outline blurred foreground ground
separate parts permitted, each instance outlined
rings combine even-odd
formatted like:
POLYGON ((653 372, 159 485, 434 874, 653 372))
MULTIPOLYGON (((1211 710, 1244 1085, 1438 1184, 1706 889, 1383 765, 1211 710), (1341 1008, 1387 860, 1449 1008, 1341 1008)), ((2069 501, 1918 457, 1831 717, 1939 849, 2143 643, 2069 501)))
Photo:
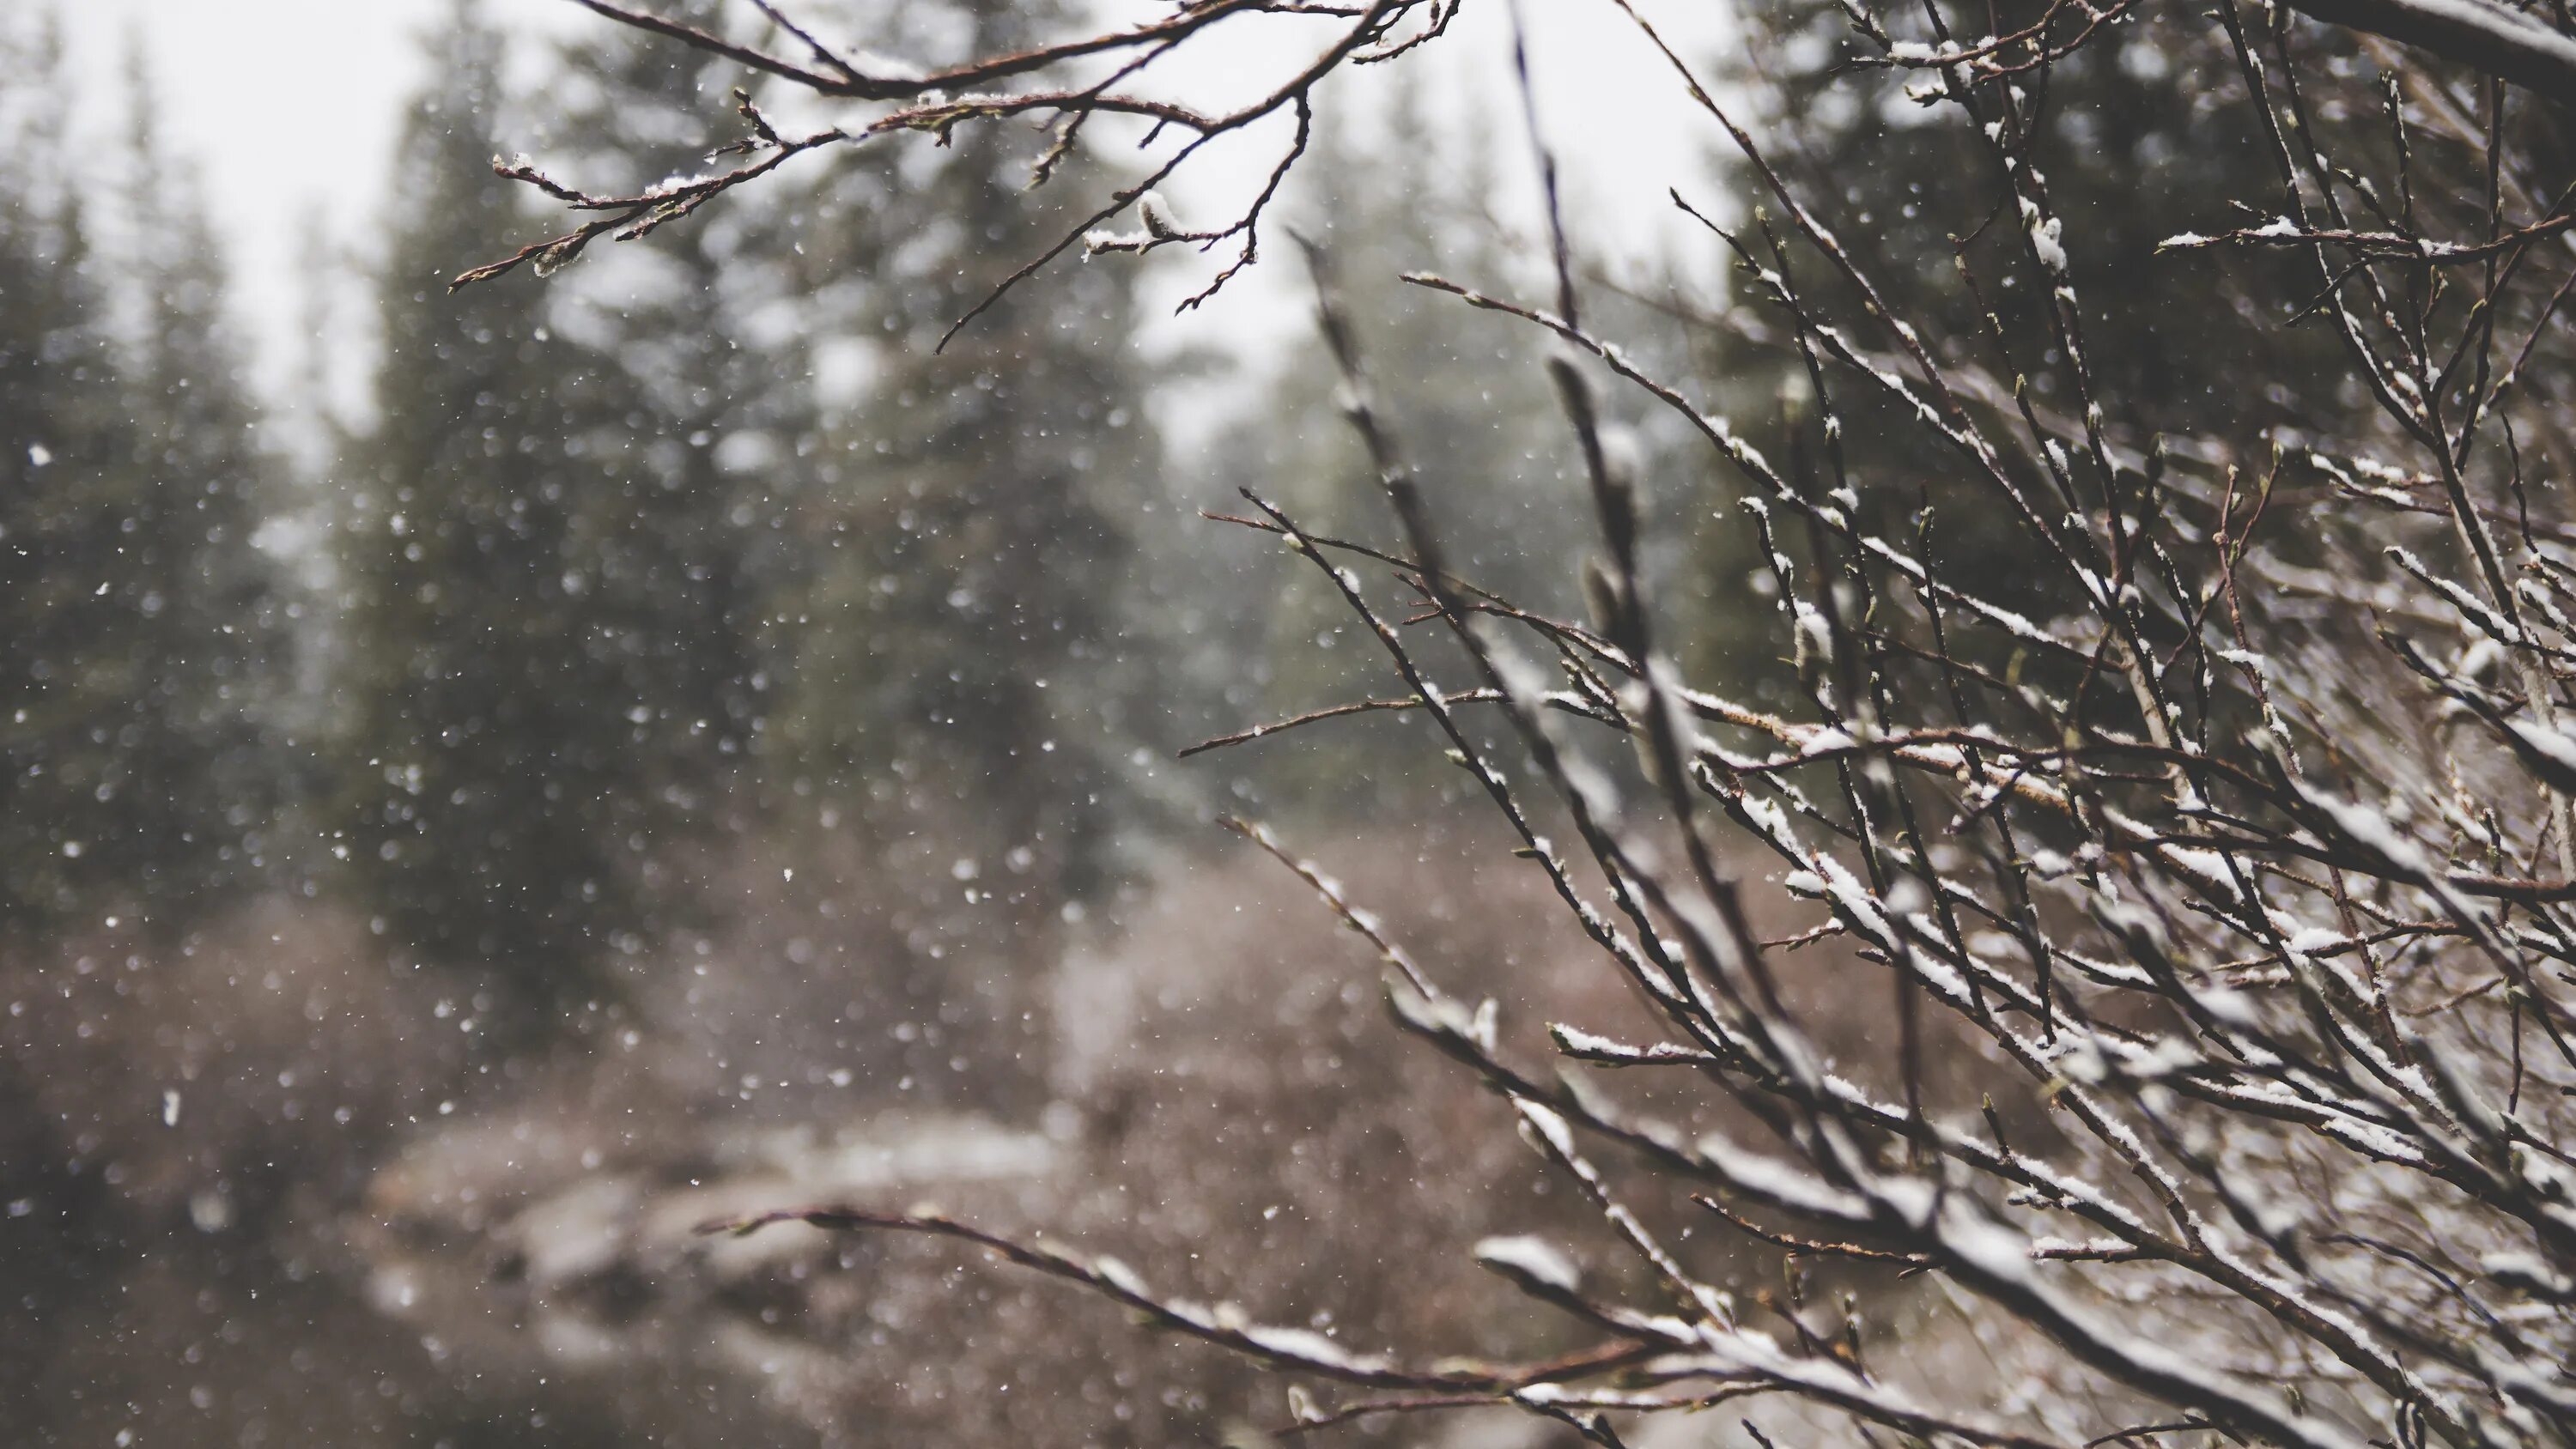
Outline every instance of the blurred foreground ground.
MULTIPOLYGON (((1542 1349, 1547 1326, 1492 1317, 1509 1295, 1435 1253, 1545 1212, 1517 1147, 1470 1093, 1386 1026, 1371 962, 1274 864, 1236 854, 1102 912, 1055 967, 1044 1099, 1030 1111, 979 1104, 971 1069, 938 1091, 902 1071, 937 1025, 852 1007, 902 994, 862 989, 864 939, 817 941, 812 918, 708 942, 706 971, 650 972, 701 985, 645 992, 608 1028, 495 1056, 452 981, 387 967, 363 923, 270 901, 221 931, 163 952, 107 935, 6 967, 6 1219, 0 1219, 0 1415, 12 1444, 387 1445, 1158 1442, 1221 1433, 1240 1414, 1279 1418, 1211 1356, 1145 1345, 1108 1314, 932 1243, 837 1239, 796 1226, 735 1240, 692 1233, 708 1216, 831 1200, 900 1208, 928 1198, 975 1220, 1115 1250, 1170 1287, 1374 1340, 1406 1320, 1488 1326, 1468 1347, 1542 1349)), ((1453 868, 1443 889, 1386 903, 1454 968, 1500 982, 1537 982, 1570 951, 1540 901, 1453 868)), ((1336 863, 1362 867, 1422 869, 1414 851, 1365 846, 1336 863)), ((1524 1026, 1573 1004, 1526 999, 1524 1026)))
MULTIPOLYGON (((1401 1339, 1485 1355, 1549 1355, 1584 1341, 1468 1261, 1476 1238, 1578 1222, 1582 1215, 1461 1074, 1389 1026, 1369 954, 1272 862, 1239 852, 1192 864, 1079 932, 1051 977, 1043 1100, 1017 1112, 870 1067, 868 1038, 918 1046, 916 1023, 846 1021, 865 964, 770 915, 757 933, 708 943, 705 990, 652 993, 591 1039, 478 1059, 459 1003, 377 960, 364 926, 270 903, 221 933, 159 958, 104 941, 8 967, 6 1219, 0 1221, 0 1415, 10 1444, 502 1446, 1217 1443, 1288 1422, 1286 1405, 1218 1354, 1131 1334, 1117 1313, 943 1243, 777 1228, 736 1240, 693 1232, 708 1217, 830 1201, 899 1209, 930 1201, 969 1221, 1120 1255, 1164 1292, 1241 1303, 1257 1320, 1307 1325, 1367 1350, 1401 1339)), ((1500 998, 1506 1039, 1534 1052, 1549 1020, 1637 1032, 1636 1016, 1515 861, 1478 871, 1459 850, 1359 841, 1317 852, 1441 976, 1500 998)), ((1522 1443, 1529 1421, 1467 1418, 1337 1428, 1339 1442, 1522 1443)), ((1647 1204, 1694 1252, 1745 1253, 1666 1204, 1647 1204)), ((1803 989, 1829 1003, 1839 967, 1807 952, 1803 989)), ((1626 1264, 1596 1248, 1591 1269, 1616 1276, 1626 1264)), ((1688 1086, 1622 1081, 1645 1095, 1688 1086)))

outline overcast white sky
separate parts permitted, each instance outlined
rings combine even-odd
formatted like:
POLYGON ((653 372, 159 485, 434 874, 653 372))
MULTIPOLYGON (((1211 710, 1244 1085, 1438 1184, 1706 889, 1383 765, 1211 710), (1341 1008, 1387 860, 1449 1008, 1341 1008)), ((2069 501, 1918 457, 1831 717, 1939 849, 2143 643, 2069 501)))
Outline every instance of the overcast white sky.
MULTIPOLYGON (((67 21, 86 112, 95 123, 111 123, 126 39, 140 36, 161 84, 162 122, 183 162, 199 168, 235 273, 237 310, 258 350, 257 380, 266 394, 291 409, 307 307, 298 271, 315 217, 345 246, 369 246, 384 208, 383 186, 403 102, 420 79, 413 38, 443 12, 449 0, 55 0, 67 21)), ((1603 162, 1568 169, 1595 244, 1664 214, 1663 186, 1702 173, 1700 159, 1717 138, 1605 0, 1527 0, 1543 105, 1565 153, 1603 162), (1585 115, 1620 117, 1616 138, 1579 136, 1585 115)), ((1460 62, 1464 81, 1507 97, 1501 0, 1477 0, 1445 48, 1460 62)), ((606 23, 564 0, 482 0, 487 14, 515 30, 574 34, 606 23)), ((1643 7, 1677 43, 1704 51, 1720 34, 1724 0, 1641 0, 1643 7)), ((1260 325, 1257 295, 1194 316, 1217 333, 1260 325)))

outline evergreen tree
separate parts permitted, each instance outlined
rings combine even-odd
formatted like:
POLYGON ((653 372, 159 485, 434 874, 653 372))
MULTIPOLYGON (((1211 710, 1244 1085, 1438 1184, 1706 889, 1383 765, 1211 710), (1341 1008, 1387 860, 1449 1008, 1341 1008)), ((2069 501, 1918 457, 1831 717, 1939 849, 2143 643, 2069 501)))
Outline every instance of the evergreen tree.
MULTIPOLYGON (((2150 424, 2240 430, 2296 416, 2340 375, 2341 350, 2325 328, 2286 328, 2249 298, 2294 294, 2298 265, 2255 259, 2222 278, 2236 317, 2199 319, 2188 335, 2144 300, 2156 278, 2196 262, 2156 252, 2160 242, 2194 220, 2222 227, 2213 197, 2264 195, 2279 185, 2271 156, 2255 145, 2223 34, 2199 14, 2141 10, 2097 35, 2024 88, 2032 165, 2044 179, 2066 234, 2083 240, 2068 252, 2069 278, 2083 306, 2088 355, 2099 389, 2145 410, 2150 424)), ((1825 0, 1766 0, 1747 9, 1767 71, 1746 78, 1772 118, 1797 122, 1768 128, 1774 161, 1804 194, 1840 199, 1827 218, 1889 294, 1938 300, 1949 335, 1982 339, 1988 334, 1952 260, 1963 244, 2009 333, 2040 317, 2047 293, 2026 263, 2020 218, 1962 211, 1944 177, 2000 177, 2003 162, 1951 103, 1928 109, 1903 93, 1936 79, 1930 70, 1841 70, 1845 61, 1873 48, 1851 36, 1846 12, 1825 0)), ((2043 6, 2019 3, 1946 14, 1955 36, 2012 32, 2039 19, 2043 6)), ((2042 407, 2076 411, 2059 356, 2016 358, 2042 407)), ((1731 154, 1725 159, 1738 198, 1777 209, 1759 181, 1731 154)), ((1890 21, 1919 39, 1920 15, 1890 21)), ((1981 113, 2009 137, 2020 128, 1981 113)), ((1992 371, 2000 358, 1975 358, 1992 371)))
MULTIPOLYGON (((1530 607, 1563 604, 1571 595, 1587 503, 1561 466, 1570 437, 1540 365, 1536 334, 1524 323, 1473 310, 1401 280, 1407 273, 1432 272, 1481 289, 1514 293, 1523 270, 1488 209, 1497 165, 1488 126, 1469 124, 1444 135, 1413 90, 1382 115, 1325 107, 1310 165, 1300 168, 1302 228, 1317 238, 1393 430, 1431 498, 1445 557, 1453 571, 1530 607), (1375 136, 1442 137, 1442 142, 1368 156, 1375 136)), ((1260 388, 1261 406, 1225 449, 1204 507, 1240 513, 1233 489, 1248 481, 1317 533, 1388 544, 1397 536, 1379 478, 1339 408, 1339 374, 1319 344, 1283 348, 1277 373, 1260 388)), ((1233 694, 1229 728, 1389 691, 1386 658, 1308 563, 1273 550, 1276 564, 1236 562, 1276 590, 1266 608, 1236 610, 1259 633, 1242 644, 1259 666, 1256 687, 1233 694)), ((1411 716, 1380 716, 1307 733, 1259 770, 1264 782, 1314 810, 1404 813, 1457 778, 1424 749, 1411 716)))
MULTIPOLYGON (((856 325, 875 340, 878 366, 868 397, 844 422, 824 493, 808 514, 827 556, 799 610, 807 620, 793 646, 794 726, 818 777, 856 786, 854 806, 890 838, 959 817, 1000 856, 1023 851, 1043 895, 1079 889, 1096 869, 1109 758, 1127 733, 1111 668, 1130 522, 1155 456, 1126 342, 1133 307, 1126 268, 1064 268, 1006 295, 940 346, 941 336, 1017 264, 1047 247, 1073 219, 1024 190, 1033 154, 1004 127, 959 130, 926 180, 865 174, 837 179, 832 202, 862 227, 876 285, 858 303, 856 325)), ((947 8, 960 51, 986 55, 1047 33, 1051 8, 975 0, 947 8)), ((1085 178, 1068 173, 1048 187, 1059 195, 1082 190, 1085 178)))
MULTIPOLYGON (((2217 27, 2186 11, 2136 10, 2024 85, 2028 147, 2020 164, 2043 176, 2069 245, 2066 278, 2077 298, 2094 395, 2144 431, 2113 441, 2142 453, 2164 426, 2243 438, 2335 410, 2346 372, 2340 344, 2324 325, 2293 326, 2269 299, 2303 294, 2302 262, 2290 254, 2157 255, 2161 240, 2194 224, 2213 231, 2235 224, 2212 199, 2272 195, 2279 184, 2217 27), (2179 280, 2220 289, 2232 308, 2156 306, 2159 287, 2179 280)), ((2029 403, 2060 432, 2080 436, 2083 407, 2062 349, 1999 351, 1983 314, 1991 307, 2011 338, 2042 337, 2055 280, 2032 266, 2022 217, 1962 208, 1959 197, 1992 193, 1949 180, 2000 177, 2003 164, 1979 128, 2022 134, 1991 113, 1970 124, 1949 102, 1928 110, 1904 92, 1937 80, 1930 70, 1848 70, 1846 61, 1876 50, 1852 35, 1845 10, 1828 0, 1762 0, 1744 11, 1763 70, 1739 74, 1739 103, 1789 187, 1813 203, 1887 298, 1905 298, 1921 334, 1956 339, 1951 354, 1993 380, 2007 408, 2016 377, 2027 377, 2029 403), (1980 281, 1972 294, 1955 259, 1964 256, 1980 281)), ((1985 596, 2041 616, 2066 603, 2061 574, 2028 558, 2024 532, 1955 458, 1924 451, 1908 417, 1845 375, 1835 379, 1852 475, 1917 479, 1860 500, 1882 537, 1915 539, 1917 505, 1931 501, 1936 564, 1976 576, 1985 596)), ((1783 315, 1740 283, 1733 315, 1707 318, 1696 339, 1720 406, 1770 458, 1821 474, 1826 464, 1812 429, 1780 426, 1809 388, 1783 315)), ((1848 337, 1892 353, 1895 346, 1822 260, 1786 229, 1763 181, 1732 151, 1720 159, 1739 212, 1768 208, 1800 278, 1848 337)), ((1742 511, 1729 506, 1709 516, 1701 561, 1748 604, 1769 582, 1742 511)), ((1954 38, 2012 33, 2042 17, 2037 3, 1944 9, 1954 38)), ((1696 652, 1715 678, 1772 662, 1740 657, 1744 638, 1721 607, 1696 652)), ((1922 14, 1890 18, 1901 38, 1928 39, 1922 14)), ((1748 214, 1734 220, 1768 266, 1767 245, 1748 214)), ((1738 489, 1731 469, 1706 464, 1722 494, 1738 489)), ((2055 487, 2036 477, 2023 481, 2033 497, 2057 498, 2055 487)), ((2086 471, 2078 493, 2096 507, 2100 483, 2086 471)))
MULTIPOLYGON (((765 615, 788 567, 783 505, 802 494, 817 442, 810 339, 793 318, 793 255, 766 190, 757 189, 621 253, 617 269, 582 270, 559 280, 549 301, 596 361, 570 420, 592 463, 613 473, 616 508, 584 510, 600 575, 594 588, 630 694, 653 702, 656 743, 689 809, 710 812, 766 724, 765 615)), ((596 187, 638 191, 663 176, 700 168, 731 118, 707 104, 748 79, 738 66, 630 30, 564 47, 548 100, 560 109, 537 123, 548 153, 596 187)), ((718 5, 700 0, 672 12, 695 23, 713 23, 718 5)))
POLYGON ((266 574, 251 546, 263 466, 218 317, 222 275, 201 215, 155 179, 162 169, 152 146, 137 150, 138 278, 159 315, 130 368, 121 365, 87 235, 81 198, 53 119, 63 113, 57 46, 12 30, 0 90, 0 399, 0 614, 11 643, 0 663, 0 690, 11 702, 0 732, 7 767, 0 788, 0 920, 39 931, 79 915, 129 913, 157 929, 182 929, 259 863, 264 765, 251 719, 261 657, 266 574))
MULTIPOLYGON (((1043 1036, 1036 979, 1066 910, 1112 875, 1112 786, 1151 706, 1120 656, 1134 513, 1150 499, 1158 449, 1144 416, 1130 341, 1132 268, 1063 266, 1001 298, 940 346, 942 335, 1010 272, 1079 221, 1069 207, 1101 183, 1078 158, 1035 194, 1026 188, 1041 139, 1008 127, 960 128, 943 146, 849 152, 819 184, 801 234, 816 274, 865 282, 827 297, 841 342, 864 347, 871 361, 865 393, 833 423, 811 493, 794 508, 805 577, 778 605, 779 763, 798 816, 856 843, 866 891, 913 947, 911 960, 889 964, 883 1009, 938 1023, 912 1076, 923 1091, 951 1082, 997 1106, 1022 1105, 1039 1078, 1031 1053, 1043 1036)), ((1050 32, 1053 6, 963 0, 944 6, 888 7, 870 33, 939 53, 994 54, 1050 32)))
POLYGON ((161 828, 196 846, 197 863, 157 889, 150 913, 168 916, 187 899, 198 904, 255 881, 267 855, 259 831, 275 822, 284 746, 267 724, 285 655, 274 566, 253 543, 261 521, 278 502, 279 469, 260 443, 258 408, 243 386, 244 356, 222 315, 227 280, 201 196, 169 158, 150 117, 151 86, 137 57, 129 90, 136 122, 129 213, 138 251, 131 273, 145 312, 130 365, 150 503, 134 516, 133 552, 143 577, 137 650, 150 666, 151 711, 170 745, 135 754, 136 783, 165 813, 161 828))
POLYGON ((720 651, 710 666, 698 652, 728 614, 722 565, 691 555, 705 541, 672 514, 699 505, 690 437, 651 437, 626 380, 544 321, 532 278, 450 294, 444 282, 464 261, 516 247, 533 222, 490 173, 501 42, 463 3, 433 46, 433 77, 405 124, 396 177, 405 214, 380 287, 385 349, 375 433, 357 450, 359 489, 346 524, 356 623, 347 645, 353 692, 351 835, 363 894, 399 941, 436 961, 495 970, 531 1000, 569 1000, 596 991, 609 953, 640 950, 672 916, 657 874, 663 849, 702 826, 726 747, 740 739, 739 666, 720 651))

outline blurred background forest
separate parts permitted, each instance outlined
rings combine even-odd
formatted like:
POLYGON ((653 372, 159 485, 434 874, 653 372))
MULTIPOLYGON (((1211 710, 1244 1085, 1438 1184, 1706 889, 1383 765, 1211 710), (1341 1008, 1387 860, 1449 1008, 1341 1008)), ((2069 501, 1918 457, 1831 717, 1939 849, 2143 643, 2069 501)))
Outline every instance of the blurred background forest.
MULTIPOLYGON (((124 102, 80 93, 41 4, 0 16, 0 916, 0 1426, 8 1443, 512 1445, 1207 1442, 1283 1415, 1212 1357, 1130 1343, 1105 1316, 911 1243, 692 1239, 708 1215, 834 1197, 942 1203, 1008 1226, 1042 1221, 1281 1319, 1373 1341, 1407 1329, 1537 1353, 1560 1331, 1430 1253, 1561 1213, 1506 1136, 1462 1132, 1473 1089, 1400 1048, 1377 1008, 1374 967, 1275 867, 1233 848, 1213 817, 1254 812, 1359 882, 1408 872, 1387 912, 1418 946, 1544 1021, 1570 942, 1481 820, 1441 810, 1467 783, 1402 715, 1175 762, 1198 739, 1388 689, 1380 657, 1268 537, 1199 518, 1252 486, 1332 534, 1384 536, 1373 482, 1336 415, 1328 362, 1301 331, 1257 348, 1140 346, 1154 272, 1112 257, 1052 267, 934 353, 944 328, 1068 222, 1070 188, 1024 189, 1042 135, 842 150, 546 282, 522 275, 451 296, 445 279, 544 234, 550 222, 490 162, 523 151, 598 188, 651 184, 730 137, 728 67, 603 25, 560 45, 503 35, 467 6, 432 27, 369 258, 370 405, 291 449, 263 415, 187 143, 157 124, 148 62, 130 66, 124 102), (104 147, 66 119, 112 102, 131 122, 104 147)), ((1338 274, 1466 573, 1533 604, 1572 600, 1581 503, 1528 331, 1402 284, 1414 268, 1509 292, 1533 256, 1494 200, 1525 165, 1499 87, 1434 125, 1421 88, 1379 87, 1327 115, 1292 204, 1338 274)), ((1889 90, 1818 90, 1835 53, 1832 4, 1765 0, 1743 19, 1767 64, 1733 67, 1757 110, 1808 116, 1792 179, 1831 178, 1849 236, 1938 292, 1964 219, 1924 192, 1968 153, 1889 90)), ((2052 115, 2059 201, 2125 269, 2249 157, 2186 77, 2197 45, 2151 17, 2081 56, 2090 84, 2052 115)), ((1712 459, 1638 418, 1688 655, 1753 700, 1786 699, 1781 664, 1736 642, 1770 590, 1712 459)), ((1592 270, 1597 302, 1670 373, 1756 417, 1795 401, 1794 354, 1726 300, 1708 241, 1592 270)), ((2270 392, 2199 374, 2114 314, 2098 348, 2132 396, 2208 420, 2289 407, 2326 360, 2246 307, 2243 337, 2193 340, 2190 357, 2261 360, 2270 392)), ((851 4, 840 23, 891 52, 990 53, 1059 19, 1045 3, 851 4)))

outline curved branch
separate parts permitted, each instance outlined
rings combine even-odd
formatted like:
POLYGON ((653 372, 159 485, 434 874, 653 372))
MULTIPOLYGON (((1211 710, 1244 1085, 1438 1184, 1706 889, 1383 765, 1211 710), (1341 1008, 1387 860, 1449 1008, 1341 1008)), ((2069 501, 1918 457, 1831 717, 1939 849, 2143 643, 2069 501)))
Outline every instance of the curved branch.
POLYGON ((2380 35, 2471 67, 2532 91, 2563 109, 2576 104, 2576 40, 2489 0, 2289 0, 2291 8, 2321 22, 2380 35))

